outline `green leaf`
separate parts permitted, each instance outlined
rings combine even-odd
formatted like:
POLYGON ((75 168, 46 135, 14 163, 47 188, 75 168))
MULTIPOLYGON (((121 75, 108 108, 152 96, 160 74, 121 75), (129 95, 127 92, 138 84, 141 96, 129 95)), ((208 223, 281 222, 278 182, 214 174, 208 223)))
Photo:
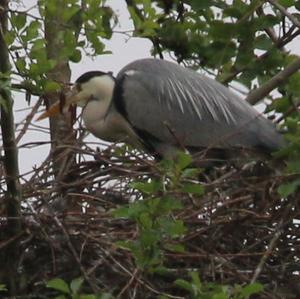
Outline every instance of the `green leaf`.
POLYGON ((213 5, 213 1, 211 0, 191 0, 190 4, 193 9, 197 11, 197 10, 208 9, 213 5))
POLYGON ((76 4, 72 4, 68 6, 67 9, 64 9, 61 15, 62 18, 65 23, 66 23, 74 16, 80 11, 80 6, 76 4))
POLYGON ((172 220, 164 218, 165 219, 161 219, 160 224, 161 226, 164 230, 166 234, 173 238, 176 238, 183 235, 186 231, 187 230, 182 220, 172 220))
POLYGON ((235 34, 236 34, 237 28, 236 24, 232 23, 226 23, 222 21, 213 21, 211 24, 211 26, 209 32, 211 35, 215 40, 219 40, 226 41, 232 39, 235 34))
POLYGON ((149 214, 147 213, 141 213, 139 216, 139 221, 143 228, 148 229, 152 227, 153 225, 153 223, 151 219, 149 214))
POLYGON ((229 295, 223 292, 221 293, 213 294, 212 297, 212 299, 228 299, 230 298, 229 295))
POLYGON ((81 53, 81 51, 77 49, 75 49, 71 56, 69 56, 70 61, 75 62, 73 63, 77 63, 81 61, 81 56, 82 58, 81 53))
POLYGON ((295 2, 295 0, 278 0, 278 3, 283 6, 287 8, 293 6, 295 2))
POLYGON ((24 57, 20 57, 20 59, 19 57, 15 63, 16 66, 18 71, 21 73, 24 73, 26 70, 26 62, 24 57))
POLYGON ((178 279, 174 281, 175 285, 181 288, 190 292, 193 292, 193 288, 191 283, 185 280, 181 279, 178 279))
POLYGON ((251 283, 253 284, 249 284, 242 288, 241 293, 241 295, 245 298, 247 298, 252 295, 255 294, 259 293, 263 291, 263 285, 259 283, 251 283))
POLYGON ((62 292, 68 294, 70 294, 70 290, 69 287, 65 281, 59 278, 55 278, 47 282, 46 287, 54 289, 62 292))
POLYGON ((199 276, 199 274, 197 272, 193 271, 194 272, 190 272, 189 275, 191 276, 193 284, 200 290, 202 286, 199 276))
POLYGON ((255 48, 263 50, 268 50, 272 48, 273 46, 273 42, 264 34, 260 34, 262 35, 257 36, 254 41, 255 47, 255 48))
POLYGON ((176 158, 176 163, 179 167, 181 170, 185 168, 191 164, 192 163, 192 159, 191 155, 182 151, 181 151, 177 153, 176 158))
POLYGON ((185 251, 185 249, 183 245, 181 244, 176 244, 168 243, 164 245, 164 248, 172 252, 180 253, 184 253, 185 251))
POLYGON ((130 183, 130 187, 146 194, 152 194, 156 192, 161 190, 161 182, 157 180, 152 180, 149 182, 144 183, 142 182, 136 182, 130 183))
POLYGON ((25 37, 23 34, 22 37, 23 41, 27 42, 32 40, 38 37, 39 33, 39 30, 41 25, 39 21, 35 20, 33 21, 32 21, 26 29, 26 33, 25 37))
POLYGON ((197 168, 187 168, 182 171, 181 177, 184 178, 195 178, 201 173, 201 169, 197 168))
POLYGON ((0 291, 7 291, 7 289, 5 284, 0 284, 0 291))
POLYGON ((198 195, 203 195, 204 193, 204 187, 198 183, 197 184, 189 183, 185 183, 182 187, 181 189, 183 192, 190 193, 198 195))
POLYGON ((151 247, 154 248, 152 247, 156 246, 157 242, 160 238, 159 231, 155 230, 151 229, 153 230, 146 230, 141 232, 139 238, 140 241, 143 246, 148 249, 151 247))
POLYGON ((133 242, 131 241, 118 241, 114 243, 117 247, 119 247, 123 249, 130 250, 132 250, 133 246, 133 242))
POLYGON ((80 294, 79 299, 92 299, 103 298, 101 297, 97 297, 96 295, 90 294, 89 295, 87 294, 85 295, 81 295, 80 294))
POLYGON ((125 207, 121 207, 117 209, 112 212, 114 217, 117 218, 128 218, 130 217, 129 208, 128 206, 123 206, 125 207))
POLYGON ((46 93, 49 92, 55 92, 61 90, 61 85, 58 83, 54 81, 49 81, 47 80, 44 85, 44 90, 46 93))
POLYGON ((25 26, 26 22, 26 13, 15 13, 13 14, 12 15, 12 19, 11 17, 12 25, 14 26, 19 30, 23 28, 25 26))
POLYGON ((80 277, 78 278, 77 278, 71 281, 70 286, 70 288, 73 294, 78 294, 81 287, 84 281, 84 279, 80 277))
POLYGON ((292 182, 291 183, 281 184, 278 189, 278 193, 283 197, 286 197, 294 193, 300 185, 300 179, 292 182))
POLYGON ((4 39, 6 44, 9 46, 15 41, 16 35, 15 31, 11 30, 10 31, 6 31, 4 35, 4 39))

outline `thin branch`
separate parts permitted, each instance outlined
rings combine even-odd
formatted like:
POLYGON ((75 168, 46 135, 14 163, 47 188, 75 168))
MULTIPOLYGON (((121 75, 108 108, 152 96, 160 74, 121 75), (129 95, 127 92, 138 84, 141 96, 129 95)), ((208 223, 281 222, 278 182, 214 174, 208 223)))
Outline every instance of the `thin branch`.
POLYGON ((300 28, 300 21, 294 16, 290 13, 281 5, 274 0, 268 0, 268 2, 278 9, 281 13, 285 16, 296 26, 300 28))
POLYGON ((63 225, 59 220, 58 217, 54 216, 54 220, 63 233, 69 248, 75 260, 79 267, 82 274, 86 281, 90 286, 94 293, 95 294, 97 294, 99 292, 99 288, 98 287, 89 277, 87 273, 82 265, 79 257, 76 251, 76 250, 72 244, 70 237, 67 231, 63 225))
POLYGON ((26 116, 25 123, 22 128, 16 139, 16 143, 18 143, 25 134, 26 133, 29 126, 38 109, 42 102, 42 98, 39 98, 35 105, 33 107, 30 113, 26 116))
POLYGON ((249 103, 254 104, 255 104, 261 100, 268 95, 271 91, 275 89, 283 83, 293 74, 297 72, 300 68, 300 57, 298 57, 283 70, 277 74, 264 84, 262 85, 258 88, 249 93, 246 99, 249 103))

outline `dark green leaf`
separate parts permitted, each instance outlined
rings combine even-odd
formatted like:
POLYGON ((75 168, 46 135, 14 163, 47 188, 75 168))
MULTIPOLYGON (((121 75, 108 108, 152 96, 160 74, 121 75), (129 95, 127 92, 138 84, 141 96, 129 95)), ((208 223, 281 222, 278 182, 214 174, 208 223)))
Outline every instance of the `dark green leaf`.
POLYGON ((84 279, 80 277, 81 278, 77 278, 71 281, 70 286, 70 288, 72 292, 72 294, 78 294, 81 287, 84 281, 84 279))
POLYGON ((176 159, 176 163, 179 167, 181 171, 183 169, 185 168, 191 164, 192 163, 192 159, 191 155, 182 151, 181 151, 177 153, 176 159))
POLYGON ((6 31, 4 35, 4 39, 7 45, 8 46, 9 46, 15 41, 16 35, 15 31, 11 30, 12 31, 6 31))
POLYGON ((222 21, 214 21, 211 25, 209 33, 210 33, 212 37, 216 40, 222 40, 224 41, 231 40, 236 33, 237 27, 235 24, 231 23, 225 23, 222 21))
POLYGON ((201 169, 197 168, 187 168, 182 171, 181 177, 184 178, 197 178, 197 176, 201 173, 201 169))
POLYGON ((278 3, 287 8, 288 7, 290 7, 294 5, 295 1, 296 0, 278 0, 278 3))
POLYGON ((189 274, 191 277, 193 284, 200 290, 202 286, 199 276, 199 274, 197 272, 193 271, 194 272, 190 272, 189 274))
POLYGON ((26 42, 33 40, 33 39, 38 37, 39 33, 39 30, 41 25, 39 21, 35 20, 34 19, 26 28, 26 35, 22 35, 22 39, 26 42))
POLYGON ((263 291, 263 287, 262 284, 258 283, 254 283, 247 285, 241 289, 241 295, 245 298, 247 298, 252 295, 255 294, 259 293, 263 291))
POLYGON ((47 282, 46 286, 49 288, 51 288, 62 292, 68 294, 70 294, 70 290, 69 287, 65 281, 59 278, 55 278, 47 282))
POLYGON ((177 279, 174 283, 175 283, 175 285, 183 289, 188 291, 193 292, 193 287, 191 283, 185 280, 181 279, 177 279))
POLYGON ((161 190, 161 182, 160 182, 156 180, 151 180, 151 181, 146 183, 140 182, 134 182, 130 184, 130 187, 138 190, 146 194, 152 194, 156 192, 161 190))
POLYGON ((286 197, 292 194, 297 190, 300 185, 300 180, 296 180, 292 182, 280 185, 278 189, 278 193, 283 197, 286 197))
POLYGON ((25 26, 26 22, 26 13, 16 13, 12 14, 12 20, 11 18, 12 24, 12 26, 14 26, 19 30, 23 28, 25 26))
POLYGON ((164 248, 170 251, 180 253, 184 253, 185 251, 185 249, 183 245, 181 244, 176 244, 168 243, 164 245, 164 248))
POLYGON ((20 57, 20 59, 19 57, 15 63, 17 68, 20 73, 24 73, 26 69, 26 62, 24 57, 20 57))
POLYGON ((182 187, 182 189, 181 189, 183 192, 190 193, 198 195, 203 195, 204 193, 204 187, 198 183, 197 184, 191 183, 185 183, 182 187))
POLYGON ((81 61, 81 51, 77 49, 71 54, 73 55, 69 56, 70 61, 75 62, 73 63, 77 63, 81 61))
POLYGON ((263 50, 268 50, 272 48, 273 46, 273 42, 264 34, 262 34, 256 37, 254 42, 255 48, 263 50))
POLYGON ((139 221, 141 225, 144 229, 150 229, 152 227, 153 223, 151 219, 149 214, 147 213, 141 213, 139 216, 139 221))
POLYGON ((212 0, 191 0, 190 3, 191 7, 195 10, 198 11, 196 10, 208 9, 212 6, 213 2, 212 0))

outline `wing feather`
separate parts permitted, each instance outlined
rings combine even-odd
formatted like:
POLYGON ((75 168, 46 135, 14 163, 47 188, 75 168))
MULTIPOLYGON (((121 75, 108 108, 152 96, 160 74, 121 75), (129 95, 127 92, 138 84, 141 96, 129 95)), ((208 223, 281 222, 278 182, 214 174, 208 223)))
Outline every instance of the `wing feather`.
POLYGON ((278 144, 282 144, 282 138, 276 131, 272 123, 259 114, 252 106, 242 100, 227 88, 216 81, 173 63, 161 60, 149 59, 144 59, 133 62, 120 71, 117 77, 117 84, 122 81, 122 97, 128 120, 134 128, 145 131, 163 142, 176 143, 180 140, 182 144, 187 146, 206 147, 212 145, 217 147, 240 146, 246 147, 261 146, 277 148, 278 144), (176 138, 170 132, 170 128, 175 132, 176 138))

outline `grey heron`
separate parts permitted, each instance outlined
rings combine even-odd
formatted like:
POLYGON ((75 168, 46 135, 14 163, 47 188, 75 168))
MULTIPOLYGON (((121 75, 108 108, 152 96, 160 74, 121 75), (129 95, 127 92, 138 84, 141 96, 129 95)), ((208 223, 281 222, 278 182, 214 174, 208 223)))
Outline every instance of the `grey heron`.
MULTIPOLYGON (((178 148, 195 149, 211 148, 222 149, 238 148, 251 149, 261 149, 268 152, 280 149, 285 143, 283 138, 271 121, 267 119, 249 104, 229 89, 215 80, 211 79, 192 70, 167 61, 149 58, 137 60, 124 67, 115 78, 111 74, 98 71, 91 71, 83 74, 76 80, 75 85, 67 98, 65 108, 75 103, 83 108, 82 116, 86 127, 92 134, 103 140, 113 142, 127 142, 136 146, 143 146, 152 154, 164 157, 171 157, 178 148)), ((58 112, 59 103, 55 103, 48 111, 41 115, 40 119, 50 116, 58 112)))

